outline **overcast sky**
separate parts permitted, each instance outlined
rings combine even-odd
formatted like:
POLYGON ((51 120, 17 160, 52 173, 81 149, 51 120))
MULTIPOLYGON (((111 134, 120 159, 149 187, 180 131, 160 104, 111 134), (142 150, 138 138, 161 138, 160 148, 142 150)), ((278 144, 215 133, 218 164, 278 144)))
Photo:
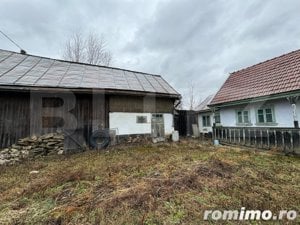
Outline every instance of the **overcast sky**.
MULTIPOLYGON (((262 61, 300 48, 300 0, 294 0, 222 0, 218 1, 206 0, 87 0, 83 1, 59 0, 46 1, 42 0, 0 0, 0 29, 9 35, 30 54, 57 58, 61 58, 63 45, 67 38, 77 29, 87 33, 91 31, 104 35, 113 56, 112 66, 162 75, 175 89, 185 96, 191 80, 197 88, 199 98, 203 99, 208 95, 216 92, 230 73, 240 69, 262 61)), ((2 36, 0 36, 0 48, 15 51, 20 51, 2 36)))

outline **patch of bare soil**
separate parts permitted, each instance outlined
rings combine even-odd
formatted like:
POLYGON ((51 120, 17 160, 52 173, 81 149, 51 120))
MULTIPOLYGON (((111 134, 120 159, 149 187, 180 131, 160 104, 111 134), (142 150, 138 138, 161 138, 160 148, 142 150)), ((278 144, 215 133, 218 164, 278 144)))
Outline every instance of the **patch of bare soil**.
POLYGON ((211 159, 208 163, 204 163, 196 167, 195 172, 200 176, 211 178, 217 177, 222 178, 231 178, 236 166, 231 165, 218 159, 211 159))

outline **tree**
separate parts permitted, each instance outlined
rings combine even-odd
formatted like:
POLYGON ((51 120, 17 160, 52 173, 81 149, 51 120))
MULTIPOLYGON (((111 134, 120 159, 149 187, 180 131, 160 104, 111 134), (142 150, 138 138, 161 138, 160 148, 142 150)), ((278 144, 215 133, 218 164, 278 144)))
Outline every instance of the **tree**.
POLYGON ((189 110, 194 110, 198 107, 201 102, 201 99, 199 97, 198 92, 195 91, 195 84, 194 82, 190 82, 189 85, 187 100, 187 104, 189 110))
POLYGON ((106 43, 103 35, 100 36, 95 33, 89 33, 89 36, 84 37, 81 32, 74 32, 72 36, 66 41, 63 56, 64 59, 76 62, 88 63, 89 64, 109 66, 112 60, 112 56, 110 52, 106 47, 106 43))

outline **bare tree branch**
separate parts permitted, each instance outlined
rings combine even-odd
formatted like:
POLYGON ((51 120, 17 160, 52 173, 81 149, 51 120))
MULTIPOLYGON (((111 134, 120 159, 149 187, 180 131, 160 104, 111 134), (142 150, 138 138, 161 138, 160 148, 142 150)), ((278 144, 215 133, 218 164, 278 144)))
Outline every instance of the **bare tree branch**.
POLYGON ((199 94, 196 87, 197 87, 197 84, 193 83, 195 82, 190 82, 189 85, 188 92, 186 97, 184 101, 187 104, 185 104, 189 110, 194 110, 198 107, 201 102, 201 99, 199 98, 199 94))
POLYGON ((103 34, 101 37, 95 33, 90 33, 87 37, 83 38, 82 34, 79 32, 75 32, 73 35, 66 43, 63 55, 64 59, 77 62, 89 63, 89 64, 109 66, 111 62, 112 56, 110 52, 106 48, 106 44, 103 34))
POLYGON ((85 46, 84 45, 84 41, 82 36, 80 32, 75 32, 71 37, 66 43, 65 50, 63 56, 64 59, 76 62, 84 62, 85 58, 84 54, 84 50, 85 46))

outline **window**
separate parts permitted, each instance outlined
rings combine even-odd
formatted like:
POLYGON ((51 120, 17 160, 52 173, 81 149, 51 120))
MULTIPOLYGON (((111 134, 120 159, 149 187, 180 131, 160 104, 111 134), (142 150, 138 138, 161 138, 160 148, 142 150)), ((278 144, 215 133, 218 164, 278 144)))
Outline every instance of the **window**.
POLYGON ((216 125, 217 123, 221 123, 220 114, 220 112, 215 112, 214 117, 216 125))
POLYGON ((202 116, 202 123, 203 127, 210 127, 211 125, 210 116, 202 116))
POLYGON ((237 117, 237 124, 248 124, 250 123, 249 112, 250 111, 242 110, 238 110, 236 111, 237 117))
POLYGON ((147 123, 147 116, 137 116, 136 119, 136 123, 147 123))
POLYGON ((272 107, 267 107, 265 108, 261 108, 257 110, 257 122, 260 123, 273 123, 275 122, 274 111, 272 107))
POLYGON ((258 123, 264 123, 264 114, 262 109, 260 109, 257 111, 258 119, 258 123))

